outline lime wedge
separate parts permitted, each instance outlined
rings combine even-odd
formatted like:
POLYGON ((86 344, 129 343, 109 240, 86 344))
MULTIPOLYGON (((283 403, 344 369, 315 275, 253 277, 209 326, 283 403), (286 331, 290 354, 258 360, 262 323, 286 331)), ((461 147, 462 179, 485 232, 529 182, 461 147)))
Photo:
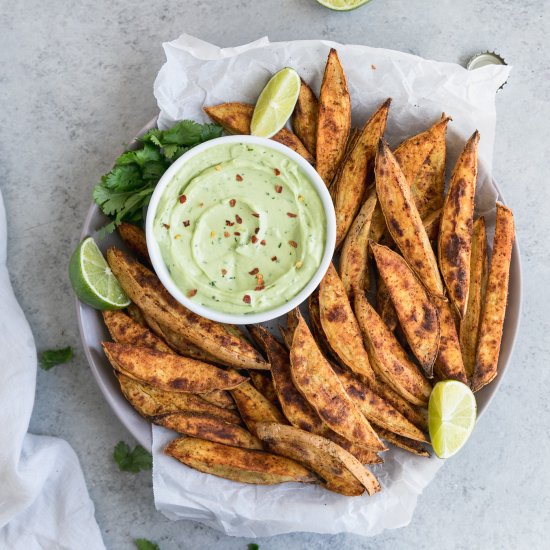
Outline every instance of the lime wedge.
POLYGON ((433 448, 438 457, 447 458, 458 452, 466 442, 471 434, 475 425, 477 408, 475 397, 469 387, 461 382, 453 380, 445 380, 435 385, 430 396, 428 409, 429 415, 429 432, 433 448))
POLYGON ((128 306, 131 302, 121 287, 111 270, 101 252, 92 238, 88 237, 82 241, 71 256, 69 266, 69 277, 74 290, 81 301, 97 309, 104 310, 120 309, 128 306))
POLYGON ((349 11, 357 8, 369 2, 371 0, 317 0, 320 4, 326 7, 336 11, 349 11))
POLYGON ((257 101, 253 114, 251 122, 251 134, 259 137, 270 138, 282 129, 290 117, 296 104, 300 90, 301 82, 298 74, 293 68, 284 68, 276 73, 269 81, 262 91, 257 101))

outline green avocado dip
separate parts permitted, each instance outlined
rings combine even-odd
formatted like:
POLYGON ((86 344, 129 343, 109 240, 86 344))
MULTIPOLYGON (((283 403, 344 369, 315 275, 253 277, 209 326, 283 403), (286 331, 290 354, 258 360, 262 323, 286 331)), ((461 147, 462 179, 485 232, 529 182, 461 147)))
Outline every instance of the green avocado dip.
POLYGON ((224 143, 209 148, 185 162, 164 191, 155 214, 154 233, 164 261, 176 285, 190 298, 207 307, 222 312, 240 314, 270 310, 287 302, 301 291, 310 280, 320 265, 325 248, 326 218, 322 203, 315 189, 298 165, 285 155, 267 147, 238 143, 224 143))

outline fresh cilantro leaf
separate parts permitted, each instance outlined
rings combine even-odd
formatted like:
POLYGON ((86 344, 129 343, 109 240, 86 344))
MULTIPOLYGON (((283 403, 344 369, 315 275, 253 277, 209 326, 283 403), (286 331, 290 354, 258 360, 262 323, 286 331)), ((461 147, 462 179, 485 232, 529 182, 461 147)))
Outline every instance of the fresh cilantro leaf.
POLYGON ((48 350, 44 351, 40 354, 39 363, 40 368, 44 370, 49 370, 55 366, 66 362, 70 360, 73 356, 73 351, 70 346, 64 348, 53 350, 48 350))
POLYGON ((259 550, 259 545, 255 543, 249 543, 247 547, 248 550, 259 550))
POLYGON ((152 456, 142 446, 137 445, 132 452, 126 442, 120 441, 115 447, 113 454, 113 458, 118 465, 120 470, 135 473, 141 470, 147 470, 152 468, 152 456))
POLYGON ((159 546, 157 544, 150 541, 146 539, 140 538, 141 539, 136 539, 134 542, 138 550, 160 550, 159 546))

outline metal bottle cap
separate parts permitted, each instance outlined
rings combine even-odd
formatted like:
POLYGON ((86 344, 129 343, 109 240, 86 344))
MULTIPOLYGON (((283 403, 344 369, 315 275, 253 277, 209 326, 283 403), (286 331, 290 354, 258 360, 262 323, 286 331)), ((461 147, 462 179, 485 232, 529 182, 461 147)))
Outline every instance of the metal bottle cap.
POLYGON ((494 52, 481 52, 472 57, 468 62, 466 68, 470 70, 476 69, 484 66, 492 64, 503 65, 507 65, 503 57, 498 54, 494 52))

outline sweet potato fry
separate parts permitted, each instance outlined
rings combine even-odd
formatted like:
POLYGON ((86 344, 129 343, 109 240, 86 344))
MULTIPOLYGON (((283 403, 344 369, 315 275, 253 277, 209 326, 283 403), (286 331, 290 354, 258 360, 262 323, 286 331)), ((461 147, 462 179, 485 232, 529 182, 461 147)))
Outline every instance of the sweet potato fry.
POLYGON ((141 311, 137 305, 132 303, 126 308, 126 312, 129 317, 141 326, 147 328, 147 324, 145 320, 141 311))
POLYGON ((406 400, 416 405, 427 405, 431 390, 431 386, 418 369, 416 365, 411 362, 395 337, 369 303, 363 292, 356 292, 355 297, 354 307, 358 322, 363 334, 371 364, 378 377, 384 381, 406 400))
POLYGON ((184 464, 202 472, 239 482, 266 485, 288 482, 296 482, 315 483, 319 481, 317 477, 295 461, 266 452, 248 449, 243 449, 209 441, 188 437, 172 440, 165 449, 166 454, 175 458, 184 464))
POLYGON ((142 261, 148 265, 151 264, 147 246, 145 233, 141 228, 133 224, 123 222, 117 226, 117 230, 124 243, 129 249, 132 252, 142 261))
POLYGON ((295 460, 303 464, 322 478, 325 482, 324 486, 329 490, 349 496, 357 496, 363 493, 366 488, 368 494, 372 495, 380 490, 380 486, 374 475, 357 460, 353 455, 329 440, 294 427, 271 423, 258 423, 257 428, 258 436, 266 444, 268 449, 275 453, 295 460))
POLYGON ((424 163, 434 146, 430 133, 426 131, 413 136, 403 141, 394 151, 394 155, 404 175, 409 187, 411 187, 421 167, 424 163))
POLYGON ((425 230, 434 251, 438 250, 437 249, 437 245, 439 236, 439 231, 441 215, 441 209, 437 209, 432 212, 426 216, 423 220, 425 230))
POLYGON ((481 316, 481 311, 486 289, 488 270, 488 263, 485 219, 481 217, 474 222, 472 237, 472 246, 470 266, 470 283, 466 313, 460 324, 460 331, 459 336, 464 366, 469 380, 473 377, 481 316))
POLYGON ((417 441, 401 436, 379 427, 376 427, 376 430, 381 437, 395 446, 419 456, 429 458, 430 454, 428 450, 424 448, 422 444, 417 441))
POLYGON ((252 370, 247 372, 253 385, 264 397, 274 405, 278 407, 279 405, 271 374, 265 371, 252 370))
POLYGON ((379 272, 387 287, 404 333, 412 351, 419 361, 425 373, 430 378, 433 374, 433 365, 438 353, 440 334, 439 322, 437 309, 430 300, 425 289, 402 257, 388 248, 371 242, 371 246, 379 272))
POLYGON ((103 342, 102 346, 108 359, 116 370, 132 378, 167 391, 173 391, 191 393, 205 393, 213 390, 234 388, 248 379, 235 372, 225 371, 217 367, 188 358, 181 357, 173 354, 160 352, 150 348, 107 342, 103 342))
POLYGON ((512 211, 500 203, 497 203, 497 211, 495 233, 485 298, 483 306, 472 388, 476 392, 494 379, 498 370, 498 361, 508 294, 509 275, 512 251, 515 235, 514 219, 512 211))
POLYGON ((312 333, 321 351, 325 357, 330 359, 335 362, 339 363, 339 358, 331 347, 323 330, 321 322, 319 300, 319 289, 316 289, 310 296, 308 299, 308 305, 309 319, 312 333))
MULTIPOLYGON (((219 105, 203 108, 207 115, 215 122, 220 125, 229 133, 233 134, 246 135, 250 134, 250 124, 255 105, 240 103, 224 103, 219 105)), ((286 128, 282 128, 278 133, 270 138, 287 146, 306 159, 310 163, 314 163, 314 158, 297 136, 286 128)))
POLYGON ((224 390, 214 390, 209 392, 200 394, 200 397, 204 400, 218 407, 225 409, 236 409, 236 405, 231 395, 228 391, 224 390))
POLYGON ((380 317, 392 333, 397 328, 398 322, 397 314, 387 288, 382 278, 380 278, 378 282, 376 300, 376 309, 380 317))
POLYGON ((452 303, 462 319, 465 315, 468 298, 470 271, 471 242, 472 236, 474 208, 474 200, 477 176, 477 147, 480 134, 476 131, 468 141, 454 169, 442 210, 438 246, 439 266, 452 303))
POLYGON ((414 271, 418 274, 419 278, 432 294, 443 297, 443 285, 439 272, 436 259, 421 219, 414 202, 409 185, 395 158, 386 144, 381 140, 376 161, 376 187, 379 201, 391 236, 399 248, 403 256, 414 271))
POLYGON ((311 155, 315 155, 316 149, 317 119, 318 121, 318 100, 308 84, 302 78, 299 96, 293 113, 291 119, 292 127, 295 133, 305 146, 311 155))
POLYGON ((351 126, 351 101, 344 72, 335 49, 331 49, 328 56, 320 92, 318 116, 316 148, 316 169, 329 188, 343 158, 351 126))

